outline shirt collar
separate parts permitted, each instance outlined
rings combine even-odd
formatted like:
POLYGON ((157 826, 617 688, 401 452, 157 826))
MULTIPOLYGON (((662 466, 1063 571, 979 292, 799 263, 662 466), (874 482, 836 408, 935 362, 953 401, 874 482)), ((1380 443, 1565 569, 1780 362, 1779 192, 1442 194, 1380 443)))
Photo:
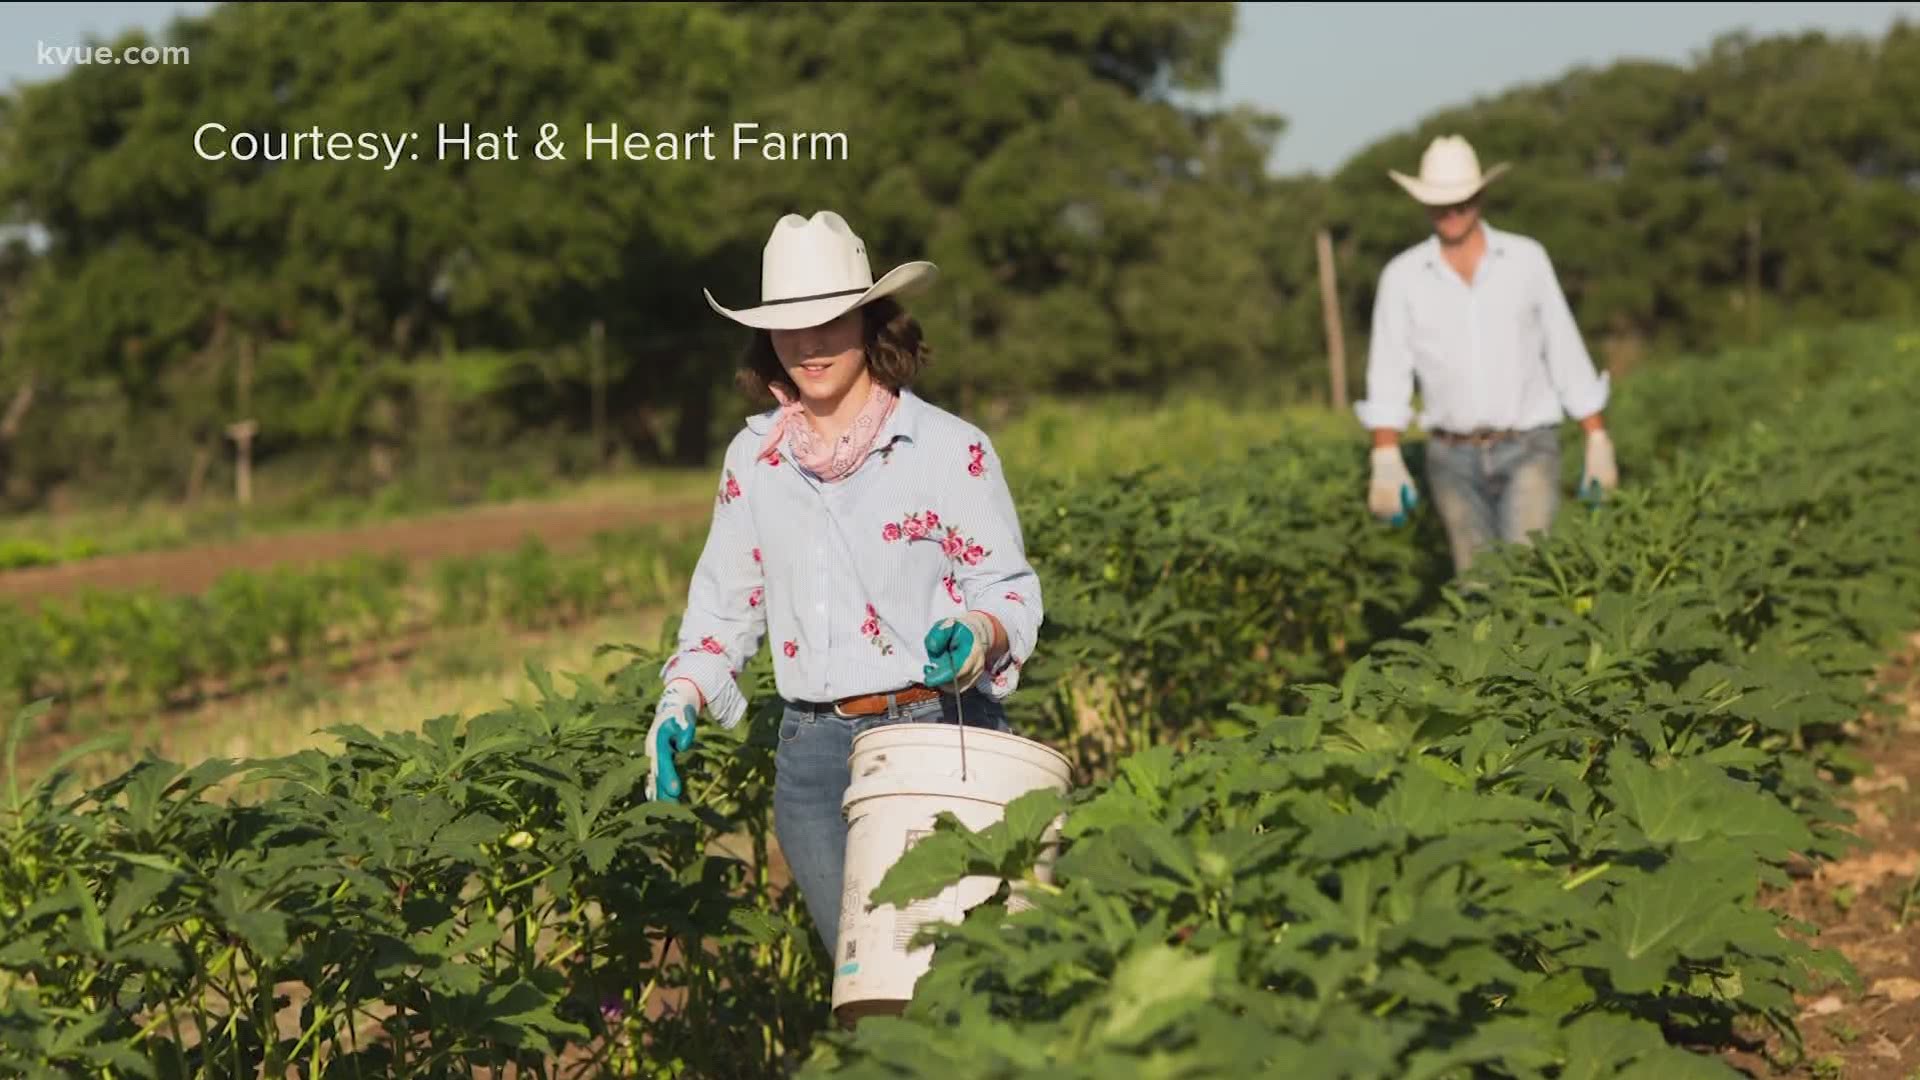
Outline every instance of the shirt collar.
MULTIPOLYGON (((1486 253, 1491 256, 1504 256, 1510 251, 1510 237, 1503 231, 1495 228, 1484 216, 1481 221, 1481 228, 1486 237, 1487 247, 1486 253)), ((1437 235, 1429 234, 1424 246, 1426 265, 1432 268, 1440 267, 1443 259, 1440 242, 1437 235)))
MULTIPOLYGON (((896 437, 903 437, 912 442, 917 442, 925 404, 911 389, 903 388, 899 392, 899 401, 873 445, 877 448, 889 445, 896 437)), ((749 417, 745 425, 754 435, 763 438, 770 433, 779 411, 777 407, 749 417)))

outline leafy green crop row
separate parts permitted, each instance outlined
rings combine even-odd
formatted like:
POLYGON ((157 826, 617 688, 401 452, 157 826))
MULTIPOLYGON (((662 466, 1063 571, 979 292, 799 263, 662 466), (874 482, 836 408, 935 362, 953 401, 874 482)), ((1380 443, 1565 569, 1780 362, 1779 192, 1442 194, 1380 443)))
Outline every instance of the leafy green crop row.
POLYGON ((551 1048, 573 1042, 616 1075, 634 1075, 639 1056, 697 1064, 696 1076, 766 1075, 796 1061, 815 1031, 824 985, 796 894, 768 890, 773 748, 764 723, 706 735, 698 752, 703 794, 697 807, 642 802, 639 790, 647 682, 661 657, 648 654, 606 688, 587 683, 564 695, 537 671, 538 700, 476 717, 458 734, 450 717, 427 722, 423 731, 379 735, 343 729, 344 752, 310 751, 272 762, 145 763, 91 792, 66 793, 59 768, 10 797, 5 860, 0 866, 0 986, 12 984, 0 1013, 0 1074, 47 1078, 116 1069, 119 1076, 468 1076, 470 1066, 544 1063, 551 1048), (237 774, 279 784, 275 797, 244 806, 202 798, 208 787, 237 774), (655 1016, 669 998, 686 1007, 655 1016))
POLYGON ((37 607, 0 604, 0 704, 19 705, 45 695, 72 702, 99 697, 107 709, 150 708, 204 688, 213 680, 244 684, 275 663, 323 660, 415 630, 492 623, 531 628, 675 598, 698 550, 694 539, 644 531, 599 534, 590 553, 558 557, 535 539, 506 554, 442 559, 416 578, 401 558, 354 557, 325 567, 227 572, 203 595, 168 596, 145 592, 89 592, 74 601, 37 607))
POLYGON ((15 538, 0 540, 0 571, 51 565, 91 557, 98 553, 98 547, 87 540, 71 540, 59 545, 37 540, 15 538))
MULTIPOLYGON (((851 1077, 1148 1076, 1298 1075, 1321 1077, 1697 1077, 1737 1075, 1705 1053, 1753 1022, 1794 1034, 1794 991, 1849 971, 1841 958, 1797 942, 1757 898, 1797 858, 1833 855, 1847 840, 1821 766, 1845 772, 1833 738, 1867 703, 1866 679, 1884 648, 1920 611, 1920 460, 1896 450, 1920 403, 1920 367, 1845 378, 1808 398, 1790 425, 1764 427, 1649 481, 1591 517, 1575 517, 1548 543, 1497 558, 1488 590, 1449 601, 1288 712, 1253 704, 1231 710, 1242 733, 1205 739, 1183 754, 1161 746, 1121 761, 1115 782, 1068 799, 1068 845, 1030 912, 985 905, 948 933, 907 1017, 867 1022, 856 1037, 829 1036, 811 1073, 851 1077)), ((953 827, 916 846, 875 897, 904 904, 972 871, 1019 873, 1060 804, 1045 793, 1009 810, 1007 825, 975 835, 953 827)))
MULTIPOLYGON (((1310 434, 1282 436, 1241 460, 1203 467, 1139 470, 1100 485, 1036 485, 1021 507, 1030 549, 1047 593, 1045 639, 1010 708, 1021 729, 1068 751, 1096 776, 1125 753, 1205 734, 1235 700, 1267 700, 1294 686, 1336 679, 1378 639, 1396 634, 1411 616, 1433 608, 1453 570, 1438 514, 1423 506, 1406 529, 1383 528, 1360 511, 1368 476, 1363 434, 1347 442, 1310 434)), ((1620 384, 1607 414, 1630 502, 1654 471, 1711 452, 1718 442, 1763 423, 1797 421, 1810 395, 1829 382, 1893 363, 1920 364, 1920 334, 1868 327, 1790 338, 1772 347, 1648 366, 1620 384)), ((1569 492, 1584 459, 1580 434, 1570 429, 1562 453, 1569 492)), ((1407 463, 1425 491, 1423 443, 1405 444, 1407 463)), ((1572 503, 1562 517, 1577 520, 1588 512, 1572 503)))

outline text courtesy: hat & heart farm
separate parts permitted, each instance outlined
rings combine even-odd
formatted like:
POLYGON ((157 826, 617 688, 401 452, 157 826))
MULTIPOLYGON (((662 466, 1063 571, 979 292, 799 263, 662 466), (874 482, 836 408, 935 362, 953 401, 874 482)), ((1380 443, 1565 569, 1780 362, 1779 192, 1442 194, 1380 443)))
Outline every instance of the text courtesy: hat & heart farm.
POLYGON ((328 132, 316 127, 302 131, 238 131, 215 121, 196 128, 192 141, 198 156, 207 161, 372 161, 390 171, 404 161, 518 161, 522 160, 563 161, 577 158, 590 161, 800 161, 847 160, 849 148, 847 136, 840 132, 801 132, 772 130, 752 122, 735 122, 725 134, 717 136, 711 124, 692 131, 645 131, 615 123, 586 123, 577 140, 570 142, 558 124, 545 123, 531 139, 515 127, 489 128, 468 124, 440 124, 425 139, 417 132, 328 132))

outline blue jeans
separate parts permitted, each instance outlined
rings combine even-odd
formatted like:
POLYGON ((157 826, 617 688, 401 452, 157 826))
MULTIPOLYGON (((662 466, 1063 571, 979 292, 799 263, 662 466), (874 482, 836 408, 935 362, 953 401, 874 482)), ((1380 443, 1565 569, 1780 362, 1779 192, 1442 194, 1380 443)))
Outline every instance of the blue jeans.
MULTIPOLYGON (((829 706, 808 706, 787 702, 781 722, 777 752, 774 800, 776 839, 830 957, 835 955, 842 900, 847 824, 842 814, 842 799, 850 781, 850 754, 855 735, 886 724, 956 722, 956 701, 949 693, 935 700, 895 708, 888 713, 849 719, 838 716, 829 706)), ((1003 708, 976 688, 963 695, 960 704, 967 726, 1011 731, 1003 708)))
POLYGON ((1427 445, 1426 469, 1433 500, 1445 526, 1457 574, 1464 574, 1477 555, 1495 541, 1527 543, 1531 533, 1549 531, 1558 508, 1561 452, 1557 428, 1547 425, 1489 445, 1451 444, 1430 438, 1427 445))

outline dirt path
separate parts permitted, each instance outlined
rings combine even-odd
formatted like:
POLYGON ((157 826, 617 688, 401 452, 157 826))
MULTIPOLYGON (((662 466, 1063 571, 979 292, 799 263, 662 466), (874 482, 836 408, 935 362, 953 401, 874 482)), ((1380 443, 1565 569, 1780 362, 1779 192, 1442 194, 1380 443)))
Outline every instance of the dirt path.
POLYGON ((1888 716, 1863 721, 1856 735, 1858 752, 1872 762, 1873 774, 1855 780, 1845 803, 1856 819, 1851 831, 1864 843, 1849 855, 1802 878, 1770 905, 1819 928, 1814 942, 1842 953, 1858 972, 1859 987, 1828 987, 1802 999, 1799 1023, 1807 1046, 1799 1062, 1783 1061, 1784 1049, 1775 1038, 1765 1048, 1784 1069, 1754 1051, 1730 1055, 1728 1060, 1752 1076, 1856 1080, 1905 1080, 1920 1075, 1920 736, 1920 633, 1882 677, 1894 704, 1888 716))
POLYGON ((84 589, 154 588, 171 593, 203 592, 225 571, 330 561, 356 554, 401 555, 412 562, 509 550, 533 535, 558 552, 586 544, 597 531, 653 524, 698 522, 711 512, 708 499, 651 499, 617 502, 603 498, 590 502, 491 506, 338 530, 292 532, 181 549, 116 555, 0 573, 0 601, 68 597, 84 589))

